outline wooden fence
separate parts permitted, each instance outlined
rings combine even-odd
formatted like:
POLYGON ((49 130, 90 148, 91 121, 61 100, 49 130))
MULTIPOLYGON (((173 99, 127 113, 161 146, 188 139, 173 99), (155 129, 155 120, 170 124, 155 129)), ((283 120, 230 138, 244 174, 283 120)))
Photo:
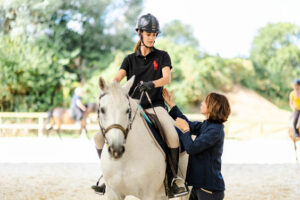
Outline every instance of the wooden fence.
MULTIPOLYGON (((40 138, 43 134, 43 131, 48 114, 43 112, 30 113, 22 112, 19 113, 15 112, 0 112, 0 132, 4 129, 11 129, 15 130, 19 129, 36 130, 38 131, 38 135, 40 138), (34 122, 28 123, 11 122, 7 123, 4 119, 37 119, 37 123, 34 122)), ((80 127, 78 126, 73 125, 69 124, 62 124, 61 127, 62 130, 79 130, 80 127)), ((98 125, 94 123, 95 124, 87 124, 87 130, 99 130, 99 126, 98 125)), ((90 114, 89 118, 95 118, 96 114, 92 113, 94 114, 90 114)))
MULTIPOLYGON (((257 119, 240 119, 230 118, 225 124, 225 132, 230 135, 235 135, 247 132, 251 135, 253 134, 262 135, 268 134, 280 131, 287 131, 289 127, 289 124, 288 120, 282 121, 275 120, 257 119)), ((36 130, 38 131, 38 136, 41 137, 43 133, 44 124, 47 117, 47 113, 42 112, 32 113, 0 112, 0 132, 5 129, 11 129, 15 130, 19 129, 36 130), (19 123, 20 119, 34 119, 34 122, 26 123, 19 123), (10 122, 14 120, 18 122, 10 122), (6 122, 9 121, 9 123, 6 122)), ((100 130, 95 118, 97 118, 95 113, 91 113, 89 118, 94 119, 94 123, 87 124, 87 130, 100 130)), ((198 120, 202 121, 204 119, 203 115, 195 114, 187 114, 187 117, 191 120, 198 120)), ((80 126, 68 125, 63 124, 61 127, 62 130, 78 130, 80 126)))

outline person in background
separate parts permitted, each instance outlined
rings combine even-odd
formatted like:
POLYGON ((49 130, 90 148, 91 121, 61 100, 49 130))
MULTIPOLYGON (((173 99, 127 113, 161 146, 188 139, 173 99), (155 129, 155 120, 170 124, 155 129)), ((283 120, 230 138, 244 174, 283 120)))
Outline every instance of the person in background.
POLYGON ((174 120, 177 127, 183 132, 179 134, 184 149, 189 155, 186 179, 188 185, 193 187, 191 194, 190 200, 220 200, 224 199, 225 184, 221 172, 221 159, 223 151, 224 137, 225 136, 223 123, 228 119, 231 111, 229 103, 225 96, 217 93, 210 93, 204 100, 201 105, 200 111, 206 118, 203 122, 193 121, 195 122, 190 121, 180 110, 175 104, 174 99, 173 92, 170 93, 164 88, 163 95, 165 101, 171 109, 169 113, 174 120), (195 140, 192 139, 192 135, 196 136, 195 140))
POLYGON ((294 134, 295 138, 298 138, 299 136, 299 131, 297 127, 297 125, 300 113, 300 79, 295 79, 293 83, 293 91, 290 93, 289 98, 289 104, 293 111, 293 122, 294 134))
POLYGON ((83 93, 83 92, 82 88, 78 87, 75 90, 74 95, 73 95, 70 107, 71 111, 72 118, 76 121, 76 124, 80 124, 80 122, 83 116, 83 112, 86 111, 86 107, 85 106, 82 102, 81 100, 83 93))

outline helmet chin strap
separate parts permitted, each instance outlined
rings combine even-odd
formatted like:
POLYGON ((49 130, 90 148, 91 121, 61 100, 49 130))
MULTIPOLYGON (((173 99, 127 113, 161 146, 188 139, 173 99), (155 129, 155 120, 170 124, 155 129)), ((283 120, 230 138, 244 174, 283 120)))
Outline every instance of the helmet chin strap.
MULTIPOLYGON (((144 46, 146 46, 144 47, 151 49, 149 48, 153 48, 153 46, 151 47, 147 46, 143 41, 143 38, 141 34, 139 34, 141 42, 143 45, 144 46)), ((154 42, 155 44, 155 41, 154 42)))

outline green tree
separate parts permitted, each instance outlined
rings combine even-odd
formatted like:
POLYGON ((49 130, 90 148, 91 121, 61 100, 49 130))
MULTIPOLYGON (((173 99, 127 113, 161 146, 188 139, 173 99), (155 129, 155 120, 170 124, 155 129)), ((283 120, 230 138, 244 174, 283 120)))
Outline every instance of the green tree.
POLYGON ((127 1, 121 0, 88 0, 65 1, 51 0, 47 1, 43 0, 11 0, 3 3, 2 10, 5 10, 4 21, 6 21, 6 32, 11 35, 19 35, 28 39, 38 41, 46 44, 57 51, 57 56, 68 57, 75 57, 74 60, 70 60, 65 66, 66 70, 74 73, 78 75, 78 80, 89 78, 92 71, 105 68, 114 57, 110 55, 116 50, 127 50, 133 46, 132 38, 134 33, 134 28, 129 29, 129 27, 134 27, 137 18, 142 9, 143 0, 131 0, 127 1))
POLYGON ((251 51, 251 55, 250 57, 254 64, 256 72, 257 80, 253 87, 262 94, 275 102, 279 102, 279 105, 287 105, 288 99, 288 94, 291 89, 290 87, 292 80, 300 76, 300 27, 290 23, 279 23, 275 24, 269 24, 259 30, 258 35, 254 38, 251 51))
POLYGON ((191 46, 177 44, 177 43, 168 39, 160 39, 157 43, 158 48, 168 51, 171 57, 173 69, 172 72, 172 83, 166 87, 177 92, 175 92, 176 103, 186 108, 198 105, 203 98, 209 93, 213 91, 227 91, 231 90, 234 84, 241 84, 245 85, 252 81, 255 74, 253 66, 251 61, 239 58, 233 59, 226 59, 216 56, 210 56, 202 52, 191 46))
POLYGON ((2 1, 0 5, 0 42, 1 97, 1 110, 44 111, 51 107, 62 105, 66 106, 69 104, 71 92, 77 85, 90 79, 94 75, 106 69, 114 59, 114 54, 119 50, 123 51, 133 48, 134 27, 137 18, 142 9, 143 0, 104 0, 100 1, 96 0, 87 1, 79 0, 72 1, 44 0, 14 0, 10 1, 2 1), (5 78, 6 74, 10 78, 5 78))
POLYGON ((49 109, 49 105, 56 106, 62 103, 63 98, 61 89, 63 76, 64 74, 63 67, 56 58, 53 51, 50 49, 43 49, 29 42, 25 42, 20 38, 11 39, 9 36, 2 36, 0 39, 0 105, 0 111, 40 111, 49 109))
POLYGON ((277 51, 286 46, 293 45, 297 46, 298 41, 299 43, 300 31, 300 27, 290 23, 279 23, 275 24, 269 24, 259 30, 257 35, 254 39, 252 44, 250 57, 253 62, 255 66, 261 67, 265 67, 271 58, 275 55, 277 51))

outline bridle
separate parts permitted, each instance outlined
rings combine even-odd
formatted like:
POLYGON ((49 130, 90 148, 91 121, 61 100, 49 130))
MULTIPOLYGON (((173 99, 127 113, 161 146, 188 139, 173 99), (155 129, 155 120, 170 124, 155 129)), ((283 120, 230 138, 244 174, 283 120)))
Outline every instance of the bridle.
MULTIPOLYGON (((126 128, 119 124, 113 124, 109 126, 106 128, 105 129, 101 123, 100 112, 100 107, 99 105, 98 112, 98 118, 99 124, 101 131, 106 143, 108 143, 106 136, 107 133, 112 129, 120 129, 123 134, 125 139, 124 142, 124 144, 127 138, 128 134, 132 127, 132 125, 136 116, 137 112, 139 108, 137 105, 137 107, 133 116, 134 117, 130 117, 132 116, 132 108, 130 102, 129 96, 127 93, 126 97, 128 101, 129 106, 129 110, 128 115, 129 122, 126 128)), ((104 93, 99 96, 99 103, 101 99, 101 98, 105 96, 108 93, 104 93)))

